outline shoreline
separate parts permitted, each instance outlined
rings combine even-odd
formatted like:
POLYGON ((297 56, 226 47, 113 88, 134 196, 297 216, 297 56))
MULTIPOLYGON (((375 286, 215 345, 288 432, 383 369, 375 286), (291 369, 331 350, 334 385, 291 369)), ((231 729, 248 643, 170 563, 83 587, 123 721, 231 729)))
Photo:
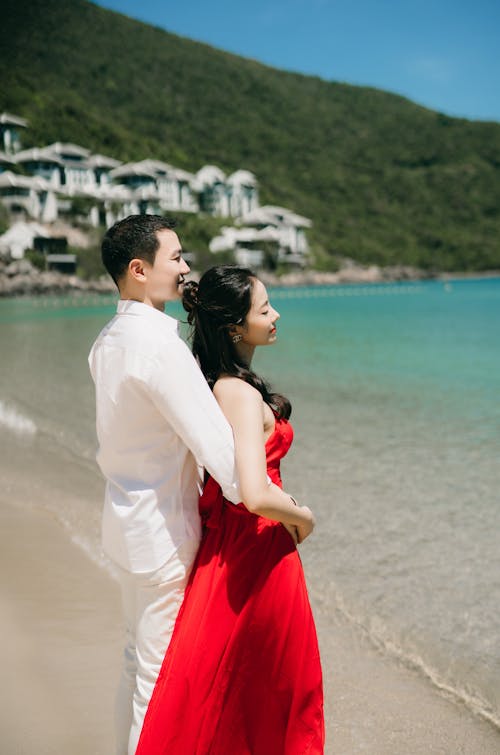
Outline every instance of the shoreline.
MULTIPOLYGON (((121 654, 121 619, 118 589, 110 574, 96 564, 72 539, 68 530, 48 511, 33 509, 2 500, 0 504, 0 544, 4 565, 1 580, 5 633, 2 662, 6 670, 9 694, 0 712, 3 742, 9 752, 21 752, 25 755, 64 752, 74 755, 108 755, 112 750, 112 707, 121 654)), ((355 625, 349 624, 339 613, 323 610, 321 594, 310 588, 322 655, 325 685, 327 740, 326 755, 351 755, 368 752, 378 755, 416 755, 420 753, 463 753, 469 755, 494 755, 500 747, 500 731, 459 703, 442 694, 420 674, 374 648, 355 625)))
MULTIPOLYGON (((473 272, 455 272, 437 271, 431 272, 405 265, 397 265, 385 268, 375 265, 359 265, 351 262, 336 272, 323 272, 315 270, 305 270, 289 272, 279 275, 264 270, 256 271, 265 286, 276 287, 325 286, 413 282, 431 280, 438 280, 446 282, 457 280, 486 279, 500 277, 500 270, 473 272)), ((106 276, 96 279, 84 280, 74 275, 52 272, 42 272, 35 269, 25 259, 0 266, 0 298, 45 295, 85 294, 89 293, 104 294, 114 293, 116 289, 115 284, 106 276)), ((199 271, 192 270, 190 274, 190 280, 198 280, 200 276, 199 271)))

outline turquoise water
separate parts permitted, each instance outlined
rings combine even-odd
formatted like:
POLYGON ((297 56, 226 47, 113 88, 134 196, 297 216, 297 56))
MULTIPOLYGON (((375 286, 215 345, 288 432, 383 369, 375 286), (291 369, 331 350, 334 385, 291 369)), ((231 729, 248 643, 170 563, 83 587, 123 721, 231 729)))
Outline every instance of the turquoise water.
MULTIPOLYGON (((302 555, 312 591, 325 612, 339 611, 361 627, 384 652, 395 654, 493 720, 500 721, 500 647, 498 641, 498 606, 500 602, 500 545, 498 536, 500 512, 500 279, 274 290, 270 297, 281 314, 276 345, 257 354, 255 366, 292 400, 296 440, 283 469, 287 489, 316 511, 318 523, 313 540, 303 546, 302 555)), ((95 336, 114 311, 112 298, 0 300, 0 345, 3 357, 0 367, 0 444, 8 490, 55 512, 92 556, 99 560, 99 522, 103 486, 95 467, 94 405, 85 357, 95 336)), ((180 307, 174 306, 170 313, 181 317, 180 307)))

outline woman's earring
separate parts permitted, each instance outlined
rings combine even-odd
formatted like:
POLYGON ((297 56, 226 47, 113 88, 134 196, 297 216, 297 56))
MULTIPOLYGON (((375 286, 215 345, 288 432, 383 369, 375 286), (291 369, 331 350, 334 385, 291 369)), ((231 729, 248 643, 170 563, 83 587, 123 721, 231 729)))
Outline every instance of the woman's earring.
POLYGON ((232 336, 232 342, 236 344, 237 343, 242 340, 242 335, 240 334, 236 334, 232 336))

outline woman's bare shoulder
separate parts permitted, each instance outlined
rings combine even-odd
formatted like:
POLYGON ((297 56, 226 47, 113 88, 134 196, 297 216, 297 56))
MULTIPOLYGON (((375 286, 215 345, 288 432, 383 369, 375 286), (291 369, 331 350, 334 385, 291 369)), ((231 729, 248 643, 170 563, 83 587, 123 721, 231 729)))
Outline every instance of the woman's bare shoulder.
POLYGON ((228 401, 237 400, 256 401, 263 403, 262 396, 258 390, 245 381, 237 377, 228 375, 219 377, 213 388, 214 395, 218 401, 228 401))

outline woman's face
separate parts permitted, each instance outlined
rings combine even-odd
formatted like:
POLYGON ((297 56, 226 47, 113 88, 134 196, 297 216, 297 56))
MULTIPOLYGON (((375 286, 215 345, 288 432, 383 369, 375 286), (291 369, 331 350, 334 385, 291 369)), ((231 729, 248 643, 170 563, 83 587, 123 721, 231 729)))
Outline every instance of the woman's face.
POLYGON ((253 347, 273 344, 276 340, 276 323, 280 316, 278 312, 270 305, 266 289, 262 282, 255 278, 252 288, 251 299, 251 306, 243 324, 236 327, 236 332, 242 336, 241 344, 245 344, 253 347))

